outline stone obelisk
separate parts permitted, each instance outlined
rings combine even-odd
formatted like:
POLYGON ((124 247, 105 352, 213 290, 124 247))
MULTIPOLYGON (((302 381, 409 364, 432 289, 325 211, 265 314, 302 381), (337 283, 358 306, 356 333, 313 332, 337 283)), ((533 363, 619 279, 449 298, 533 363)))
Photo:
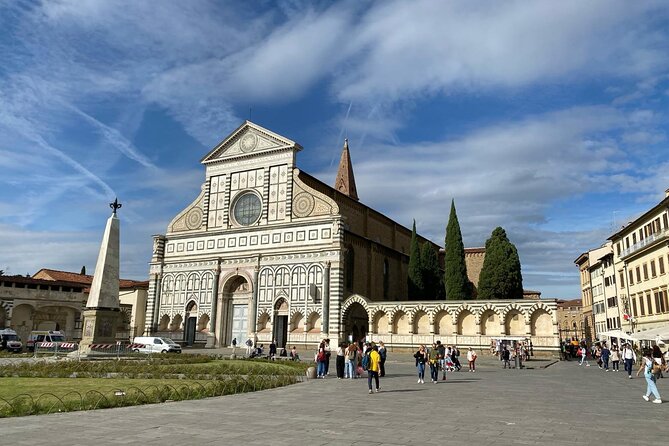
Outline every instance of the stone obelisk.
POLYGON ((91 344, 106 344, 115 343, 116 332, 120 317, 119 287, 120 223, 117 217, 117 210, 122 206, 117 199, 109 205, 114 211, 107 221, 106 226, 86 307, 83 313, 83 327, 82 340, 80 344, 80 352, 89 353, 91 344))

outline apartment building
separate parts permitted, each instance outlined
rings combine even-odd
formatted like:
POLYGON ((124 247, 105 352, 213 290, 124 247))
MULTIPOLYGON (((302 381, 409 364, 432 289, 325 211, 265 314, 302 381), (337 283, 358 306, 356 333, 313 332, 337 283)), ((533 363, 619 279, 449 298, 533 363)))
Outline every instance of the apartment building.
POLYGON ((669 298, 667 292, 669 281, 669 190, 667 190, 663 200, 639 217, 622 228, 608 239, 613 245, 613 259, 619 292, 623 330, 630 332, 637 332, 659 327, 669 324, 669 298))
POLYGON ((590 274, 590 259, 589 252, 584 252, 573 262, 579 267, 581 288, 581 295, 583 318, 583 336, 587 339, 594 339, 595 334, 594 329, 593 304, 590 274))

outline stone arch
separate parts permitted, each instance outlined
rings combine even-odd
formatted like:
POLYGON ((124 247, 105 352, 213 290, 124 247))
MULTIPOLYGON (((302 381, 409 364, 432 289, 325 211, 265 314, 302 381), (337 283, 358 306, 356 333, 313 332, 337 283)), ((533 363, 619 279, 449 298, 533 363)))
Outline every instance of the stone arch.
POLYGON ((502 313, 501 315, 503 319, 506 319, 508 313, 512 311, 516 311, 523 315, 525 318, 525 314, 522 307, 516 303, 510 303, 503 308, 502 313))
POLYGON ((401 334, 403 335, 410 334, 411 330, 410 318, 409 314, 402 309, 399 309, 393 312, 392 321, 392 334, 401 334))
POLYGON ((459 308, 457 315, 457 333, 461 335, 476 335, 477 327, 477 323, 475 314, 468 306, 464 308, 459 308))
POLYGON ((360 304, 364 308, 366 313, 369 314, 370 310, 369 307, 369 303, 367 299, 361 296, 356 294, 351 296, 346 300, 342 306, 341 311, 342 317, 344 317, 349 308, 355 303, 360 304))
POLYGON ((199 318, 198 321, 197 326, 197 330, 200 332, 208 332, 209 330, 209 326, 210 318, 208 314, 206 313, 202 313, 199 318))
POLYGON ((163 314, 160 319, 159 326, 159 331, 167 331, 170 325, 170 321, 171 319, 169 315, 167 314, 163 314))
POLYGON ((530 319, 530 323, 531 335, 536 336, 553 336, 553 322, 551 314, 543 308, 539 308, 532 313, 530 319))
POLYGON ((512 308, 505 312, 505 316, 504 321, 506 334, 512 336, 522 336, 526 335, 526 330, 525 317, 521 309, 517 308, 512 308))
POLYGON ((534 304, 530 307, 530 308, 526 310, 527 315, 531 318, 531 315, 538 310, 542 310, 551 315, 551 319, 553 319, 552 315, 553 313, 552 309, 544 303, 542 302, 538 302, 534 304))
POLYGON ((285 295, 285 293, 280 293, 275 299, 273 303, 273 309, 277 314, 286 315, 290 313, 290 308, 288 296, 285 295))
POLYGON ((257 327, 258 332, 262 333, 266 333, 271 332, 271 317, 269 313, 265 310, 261 312, 258 318, 257 327))
POLYGON ((234 270, 236 271, 231 271, 222 276, 219 282, 223 285, 219 288, 226 294, 233 294, 238 292, 251 293, 253 290, 253 281, 247 272, 243 270, 234 270), (245 287, 242 280, 240 279, 244 279, 245 287), (244 289, 240 289, 239 287, 244 287, 244 289))
POLYGON ((307 332, 312 333, 321 333, 321 326, 322 322, 320 313, 317 311, 312 311, 307 318, 307 332))
POLYGON ((297 333, 304 332, 304 323, 305 325, 304 315, 299 310, 295 310, 291 316, 290 321, 290 331, 297 333))
POLYGON ((369 331, 369 310, 368 301, 360 295, 355 295, 348 298, 342 307, 342 318, 345 335, 349 335, 352 336, 354 341, 358 341, 366 337, 369 331))
POLYGON ((480 335, 501 335, 501 315, 499 309, 491 305, 487 304, 479 309, 479 319, 480 335))
POLYGON ((453 316, 448 309, 444 306, 439 306, 434 310, 433 315, 433 319, 434 333, 442 336, 455 334, 456 331, 453 322, 453 316))
POLYGON ((411 316, 412 332, 419 335, 430 335, 430 318, 428 313, 426 309, 422 306, 417 306, 411 316))
POLYGON ((178 314, 174 315, 169 326, 168 330, 171 331, 182 331, 183 317, 179 312, 178 314))
POLYGON ((372 315, 373 332, 379 334, 379 335, 384 334, 388 334, 388 316, 386 312, 380 309, 372 315))

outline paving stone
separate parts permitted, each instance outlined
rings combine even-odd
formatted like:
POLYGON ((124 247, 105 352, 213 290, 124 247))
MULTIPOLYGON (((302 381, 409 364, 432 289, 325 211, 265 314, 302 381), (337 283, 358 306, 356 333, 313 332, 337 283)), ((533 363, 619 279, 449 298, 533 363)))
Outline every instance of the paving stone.
MULTIPOLYGON (((641 400, 646 384, 642 378, 627 379, 625 373, 605 373, 597 368, 580 367, 574 362, 560 362, 547 368, 535 367, 548 362, 531 362, 532 370, 504 370, 494 358, 480 357, 477 373, 460 372, 448 374, 448 380, 431 383, 417 384, 412 358, 409 354, 392 353, 387 376, 381 380, 381 393, 367 394, 367 379, 338 380, 334 377, 251 394, 240 394, 201 400, 0 420, 3 442, 12 445, 35 444, 48 438, 51 444, 98 445, 140 442, 144 444, 275 444, 279 445, 360 444, 417 444, 434 441, 435 436, 448 431, 448 443, 487 444, 529 444, 572 445, 584 442, 581 433, 587 432, 589 438, 625 438, 628 426, 648 426, 644 431, 644 441, 663 440, 669 433, 669 428, 665 422, 669 413, 669 404, 655 405, 641 400)), ((669 401, 669 378, 658 382, 660 391, 669 401)))

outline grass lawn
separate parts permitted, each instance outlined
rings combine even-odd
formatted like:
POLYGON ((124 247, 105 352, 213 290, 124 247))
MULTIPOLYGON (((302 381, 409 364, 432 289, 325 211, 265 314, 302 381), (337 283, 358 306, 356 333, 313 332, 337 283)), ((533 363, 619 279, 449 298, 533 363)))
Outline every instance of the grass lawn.
MULTIPOLYGON (((191 380, 167 379, 114 379, 92 378, 0 378, 0 398, 9 400, 23 394, 27 394, 35 398, 47 393, 53 394, 61 398, 72 392, 78 392, 82 397, 89 391, 97 391, 108 396, 117 390, 127 391, 130 387, 137 387, 143 390, 151 386, 160 386, 169 385, 177 388, 197 381, 191 380)), ((71 395, 78 398, 78 395, 71 395)))
POLYGON ((0 369, 0 417, 17 416, 155 403, 171 400, 194 399, 267 389, 296 383, 304 373, 307 364, 284 364, 275 362, 238 360, 218 360, 206 357, 182 356, 161 357, 146 361, 92 361, 24 362, 5 366, 0 369), (177 379, 178 374, 184 379, 177 379))

